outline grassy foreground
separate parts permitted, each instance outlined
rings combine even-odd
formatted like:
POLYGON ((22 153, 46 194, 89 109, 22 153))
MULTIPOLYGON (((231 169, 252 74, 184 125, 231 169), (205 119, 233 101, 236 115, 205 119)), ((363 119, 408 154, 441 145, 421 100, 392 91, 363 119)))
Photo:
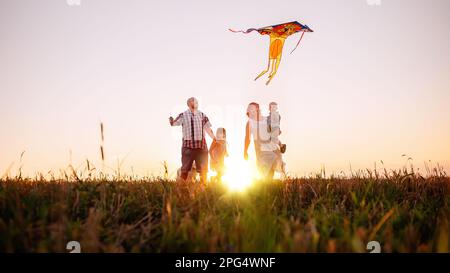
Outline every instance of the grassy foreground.
POLYGON ((82 252, 367 252, 366 243, 373 240, 379 241, 383 252, 449 252, 450 202, 450 178, 442 176, 424 178, 418 175, 393 175, 389 177, 316 178, 289 179, 285 181, 256 182, 244 192, 231 192, 223 185, 214 182, 204 186, 194 183, 181 184, 161 179, 136 181, 88 179, 75 181, 65 180, 44 181, 18 178, 5 178, 0 180, 0 252, 67 252, 66 243, 75 239, 81 243, 82 252))

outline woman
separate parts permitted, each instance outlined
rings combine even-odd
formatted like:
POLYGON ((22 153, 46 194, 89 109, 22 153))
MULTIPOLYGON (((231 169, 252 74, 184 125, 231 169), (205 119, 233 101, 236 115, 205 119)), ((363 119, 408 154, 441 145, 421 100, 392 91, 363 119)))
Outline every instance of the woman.
POLYGON ((271 140, 270 134, 268 131, 266 119, 262 117, 258 103, 253 102, 248 105, 247 111, 248 121, 246 125, 245 143, 244 152, 244 158, 248 160, 248 149, 250 142, 250 135, 252 135, 254 141, 257 163, 259 169, 262 176, 266 179, 272 179, 275 171, 281 162, 281 155, 278 144, 271 140))

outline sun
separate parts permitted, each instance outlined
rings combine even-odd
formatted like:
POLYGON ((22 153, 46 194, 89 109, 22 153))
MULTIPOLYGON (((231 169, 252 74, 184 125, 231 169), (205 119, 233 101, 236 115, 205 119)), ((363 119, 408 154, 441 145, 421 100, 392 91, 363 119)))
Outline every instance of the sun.
MULTIPOLYGON (((221 182, 229 191, 236 192, 243 192, 249 188, 253 183, 261 178, 256 163, 256 154, 254 149, 254 145, 250 145, 248 151, 249 159, 245 160, 242 154, 242 148, 244 144, 242 140, 244 139, 243 131, 239 129, 245 127, 245 123, 232 123, 226 128, 232 128, 228 131, 234 133, 227 134, 227 151, 229 156, 224 158, 224 172, 222 176, 221 182)), ((208 175, 208 179, 217 176, 216 172, 212 170, 209 170, 208 175)))
POLYGON ((225 172, 222 178, 222 182, 232 191, 237 191, 241 192, 247 189, 255 180, 259 179, 260 176, 254 160, 245 160, 239 157, 226 157, 225 160, 225 172))

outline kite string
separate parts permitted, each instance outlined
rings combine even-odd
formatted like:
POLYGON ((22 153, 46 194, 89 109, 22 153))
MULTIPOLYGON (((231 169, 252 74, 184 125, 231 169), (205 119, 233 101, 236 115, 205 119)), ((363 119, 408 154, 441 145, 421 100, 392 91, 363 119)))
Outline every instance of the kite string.
POLYGON ((302 39, 305 32, 306 31, 303 31, 301 36, 298 42, 295 47, 290 53, 291 54, 294 52, 300 43, 302 39))

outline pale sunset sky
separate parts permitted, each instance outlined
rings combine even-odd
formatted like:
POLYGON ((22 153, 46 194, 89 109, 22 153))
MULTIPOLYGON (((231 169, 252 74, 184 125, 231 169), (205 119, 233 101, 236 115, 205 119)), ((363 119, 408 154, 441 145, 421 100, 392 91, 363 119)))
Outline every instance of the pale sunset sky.
POLYGON ((264 110, 272 100, 278 102, 282 118, 280 139, 288 146, 284 158, 290 173, 304 176, 325 166, 327 173, 348 172, 350 162, 353 168, 371 168, 382 159, 387 168, 398 168, 404 165, 407 155, 420 170, 424 171, 424 161, 438 163, 450 172, 450 0, 381 0, 380 5, 369 5, 367 0, 212 1, 81 0, 80 5, 68 5, 67 0, 0 0, 0 177, 10 168, 13 174, 20 166, 20 153, 24 151, 23 170, 27 175, 66 168, 71 161, 76 168, 84 165, 86 157, 100 167, 100 121, 105 124, 105 152, 107 165, 114 168, 118 159, 125 159, 121 171, 143 175, 162 175, 162 161, 167 160, 172 175, 180 165, 181 127, 169 127, 168 118, 186 110, 186 98, 193 96, 199 98, 200 110, 207 114, 215 131, 217 127, 226 127, 231 156, 242 158, 247 103, 254 101, 259 102, 264 110), (290 21, 299 21, 313 29, 315 33, 306 33, 299 47, 293 54, 289 54, 297 42, 300 34, 293 35, 286 40, 282 60, 277 74, 268 87, 264 84, 267 77, 252 81, 267 65, 269 38, 254 32, 247 35, 232 33, 227 28, 239 29, 256 28, 290 21))

